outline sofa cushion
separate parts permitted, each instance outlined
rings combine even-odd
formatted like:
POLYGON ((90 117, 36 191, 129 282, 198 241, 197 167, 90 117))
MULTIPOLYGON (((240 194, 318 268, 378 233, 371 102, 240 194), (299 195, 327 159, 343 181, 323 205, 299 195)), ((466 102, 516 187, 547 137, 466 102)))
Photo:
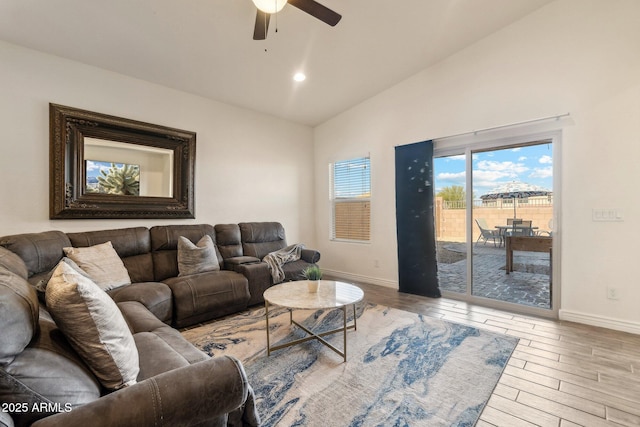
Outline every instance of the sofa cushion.
POLYGON ((211 271, 221 270, 220 268, 213 242, 209 235, 205 235, 195 244, 188 239, 182 236, 179 237, 177 248, 177 255, 179 276, 183 276, 211 271))
POLYGON ((250 223, 240 223, 239 226, 241 232, 241 236, 244 255, 255 257, 262 259, 269 253, 285 248, 287 245, 283 226, 277 222, 252 222, 250 223))
POLYGON ((171 323, 173 312, 173 299, 171 290, 165 283, 157 282, 144 282, 140 283, 133 283, 129 286, 120 287, 107 292, 116 303, 131 301, 139 302, 154 316, 162 322, 171 323))
POLYGON ((138 302, 129 301, 117 304, 133 333, 140 358, 140 372, 138 376, 138 382, 167 371, 189 365, 210 358, 206 354, 199 350, 191 344, 175 329, 161 322, 138 302))
POLYGON ((225 261, 230 258, 239 257, 243 256, 243 252, 240 229, 237 224, 216 224, 214 227, 216 235, 216 244, 221 254, 225 261))
POLYGON ((63 252, 71 259, 76 262, 81 269, 88 274, 92 281, 105 291, 122 286, 130 284, 131 280, 125 267, 121 259, 114 249, 111 242, 107 242, 93 246, 77 248, 73 247, 65 247, 63 252))
POLYGON ((0 324, 2 328, 0 335, 0 363, 8 363, 28 345, 37 331, 38 318, 39 314, 37 295, 33 287, 29 285, 24 278, 4 268, 0 268, 0 324))
POLYGON ((39 273, 47 272, 54 268, 64 255, 63 247, 72 246, 67 236, 62 231, 48 231, 39 233, 30 233, 7 236, 0 238, 0 245, 17 254, 25 263, 29 273, 29 277, 39 273))
POLYGON ((174 297, 174 326, 183 327, 236 312, 245 309, 250 296, 247 279, 241 274, 226 270, 222 270, 171 278, 164 281, 171 289, 174 297))
POLYGON ((0 269, 3 268, 25 279, 29 278, 29 272, 23 260, 15 253, 1 246, 0 247, 0 269))
POLYGON ((47 305, 53 318, 71 344, 106 388, 117 389, 135 383, 139 370, 138 353, 131 333, 115 302, 99 287, 89 279, 78 273, 66 263, 61 262, 54 273, 47 287, 46 294, 47 305))
POLYGON ((152 254, 150 253, 143 254, 121 258, 129 274, 132 283, 143 282, 153 282, 154 280, 153 263, 152 254))
POLYGON ((69 344, 62 333, 44 310, 40 315, 39 332, 24 350, 9 364, 0 364, 0 401, 25 405, 31 410, 26 412, 20 411, 11 414, 17 426, 28 425, 57 411, 50 409, 52 405, 59 411, 67 411, 98 399, 101 394, 101 386, 95 377, 69 344), (48 411, 31 411, 34 405, 46 404, 48 411))

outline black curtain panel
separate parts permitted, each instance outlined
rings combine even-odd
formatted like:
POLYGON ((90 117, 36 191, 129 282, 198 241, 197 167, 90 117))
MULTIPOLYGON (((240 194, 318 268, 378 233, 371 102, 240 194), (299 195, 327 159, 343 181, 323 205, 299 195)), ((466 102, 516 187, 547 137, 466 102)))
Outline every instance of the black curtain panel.
POLYGON ((431 297, 441 297, 438 284, 436 255, 433 182, 433 141, 426 141, 397 147, 395 151, 396 183, 396 212, 399 279, 399 291, 431 297))

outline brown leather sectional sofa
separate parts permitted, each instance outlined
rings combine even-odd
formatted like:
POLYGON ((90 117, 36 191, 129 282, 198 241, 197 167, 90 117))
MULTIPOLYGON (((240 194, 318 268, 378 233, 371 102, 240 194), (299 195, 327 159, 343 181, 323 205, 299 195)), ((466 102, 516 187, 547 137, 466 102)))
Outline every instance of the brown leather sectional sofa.
MULTIPOLYGON (((187 342, 174 327, 181 328, 240 311, 251 305, 263 302, 262 293, 273 284, 267 264, 261 261, 265 254, 287 247, 283 225, 273 222, 210 225, 206 224, 141 227, 74 233, 54 231, 0 237, 0 405, 0 425, 103 425, 256 425, 258 421, 253 405, 252 392, 241 363, 230 357, 210 358, 187 342), (65 339, 35 291, 35 285, 49 277, 52 271, 64 256, 63 247, 87 247, 111 241, 129 273, 132 284, 108 291, 123 315, 134 337, 140 360, 140 372, 136 384, 111 393, 103 389, 65 339), (195 243, 208 234, 215 244, 220 270, 184 276, 178 276, 177 241, 181 235, 195 243)), ((286 279, 297 279, 306 266, 319 260, 319 252, 303 249, 301 259, 284 265, 286 279)))

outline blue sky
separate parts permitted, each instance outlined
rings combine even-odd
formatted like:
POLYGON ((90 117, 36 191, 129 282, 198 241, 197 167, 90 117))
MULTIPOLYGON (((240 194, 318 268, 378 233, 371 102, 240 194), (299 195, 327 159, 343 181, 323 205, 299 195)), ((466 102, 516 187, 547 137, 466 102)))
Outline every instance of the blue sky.
MULTIPOLYGON (((94 178, 100 175, 100 171, 103 170, 106 172, 110 169, 112 162, 90 160, 86 160, 86 172, 87 178, 94 178)), ((118 168, 122 168, 124 164, 122 163, 114 163, 118 168)))
MULTIPOLYGON (((111 166, 111 162, 104 162, 100 161, 86 160, 86 172, 87 178, 100 176, 100 170, 105 170, 106 173, 111 166)), ((119 168, 122 164, 118 164, 119 168)))
MULTIPOLYGON (((473 154, 473 175, 474 195, 476 199, 502 184, 517 181, 538 186, 552 191, 552 143, 532 146, 513 148, 483 152, 473 154)), ((454 185, 465 186, 465 161, 463 155, 434 159, 434 173, 436 193, 444 187, 454 185)))

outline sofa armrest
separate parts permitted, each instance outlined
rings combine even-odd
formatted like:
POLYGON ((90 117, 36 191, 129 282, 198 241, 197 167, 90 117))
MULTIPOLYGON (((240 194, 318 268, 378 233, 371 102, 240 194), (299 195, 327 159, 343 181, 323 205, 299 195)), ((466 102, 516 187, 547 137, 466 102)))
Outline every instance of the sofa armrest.
POLYGON ((313 264, 317 263, 320 259, 320 254, 321 253, 316 250, 310 249, 302 249, 301 254, 301 259, 309 263, 313 264))
POLYGON ((224 261, 225 270, 226 269, 234 271, 237 271, 237 267, 241 265, 250 264, 260 263, 261 261, 258 257, 244 256, 238 256, 236 257, 226 258, 224 261))
POLYGON ((206 421, 212 425, 227 425, 228 414, 241 407, 245 412, 241 417, 244 425, 259 425, 259 418, 254 411, 253 401, 246 401, 251 391, 242 365, 237 359, 227 356, 223 356, 210 359, 164 373, 117 391, 65 413, 60 413, 40 420, 32 425, 37 427, 56 426, 84 427, 88 425, 100 427, 113 426, 183 426, 198 425, 206 421))
POLYGON ((264 291, 272 285, 272 279, 268 264, 264 262, 258 262, 260 263, 242 264, 237 266, 235 271, 242 274, 247 278, 248 282, 250 297, 248 304, 250 306, 257 304, 264 303, 263 295, 264 291))

